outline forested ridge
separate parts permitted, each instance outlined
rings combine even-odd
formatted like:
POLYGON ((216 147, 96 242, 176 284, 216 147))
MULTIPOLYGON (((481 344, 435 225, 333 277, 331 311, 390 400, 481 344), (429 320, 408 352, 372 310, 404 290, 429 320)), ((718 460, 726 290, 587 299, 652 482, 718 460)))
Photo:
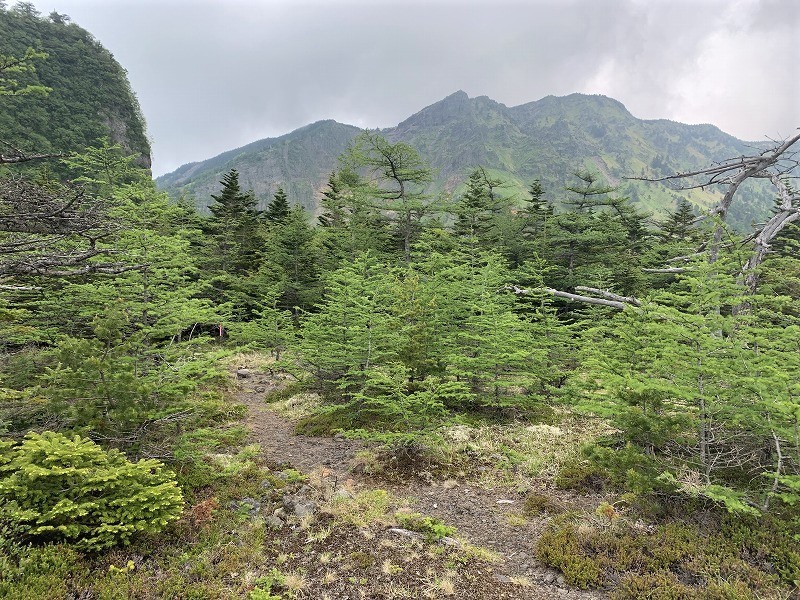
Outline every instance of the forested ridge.
MULTIPOLYGON (((713 186, 719 202, 702 215, 684 201, 663 216, 644 213, 598 172, 585 168, 566 175, 567 187, 551 188, 534 177, 524 193, 486 166, 470 169, 462 194, 431 194, 432 169, 413 146, 367 131, 353 138, 319 196, 319 215, 312 217, 281 184, 264 207, 231 168, 208 198, 208 215, 159 191, 140 157, 99 132, 84 148, 54 157, 35 135, 0 124, 0 349, 0 597, 17 598, 517 598, 573 596, 591 598, 788 598, 800 589, 800 211, 800 200, 791 183, 797 167, 797 135, 748 156, 736 156, 688 172, 658 174, 659 183, 687 189, 713 186), (770 215, 751 235, 738 234, 726 221, 747 195, 749 179, 768 180, 776 200, 770 215), (470 531, 469 497, 481 514, 499 518, 488 549, 470 531), (287 422, 281 444, 330 449, 330 455, 300 465, 294 453, 268 443, 287 422), (424 500, 462 491, 458 512, 424 500)), ((55 93, 25 79, 53 59, 35 48, 3 56, 0 66, 0 108, 13 107, 16 120, 55 93)), ((3 18, 35 20, 22 3, 3 18)))
MULTIPOLYGON (((720 201, 719 190, 710 187, 681 190, 660 182, 643 183, 630 177, 657 178, 675 172, 693 170, 730 157, 749 154, 763 144, 740 141, 710 125, 689 125, 663 120, 642 120, 633 116, 620 102, 601 95, 572 94, 564 97, 550 97, 510 108, 485 96, 470 98, 461 90, 417 112, 394 127, 379 130, 387 140, 412 145, 434 172, 426 188, 427 193, 460 196, 465 191, 469 173, 479 165, 507 184, 507 195, 525 198, 531 180, 540 179, 547 199, 557 204, 562 200, 560 190, 571 184, 573 171, 590 169, 620 188, 638 210, 652 212, 660 218, 684 200, 698 211, 706 210, 720 201)), ((290 193, 292 201, 319 215, 319 198, 330 171, 337 169, 337 158, 360 132, 359 128, 328 120, 311 124, 277 138, 260 140, 197 163, 192 163, 157 178, 158 185, 175 197, 191 197, 197 206, 205 209, 222 175, 234 167, 239 172, 242 186, 254 191, 262 209, 280 184, 290 193)), ((754 179, 728 216, 728 222, 743 233, 769 213, 772 191, 762 182, 754 179)))
MULTIPOLYGON (((122 146, 127 153, 136 155, 138 163, 145 167, 150 167, 150 147, 138 102, 128 82, 126 73, 110 53, 87 31, 71 21, 68 15, 53 11, 46 17, 40 14, 31 3, 24 2, 7 9, 0 8, 0 66, 15 68, 12 61, 32 51, 48 58, 36 63, 35 68, 15 72, 16 90, 27 88, 35 93, 22 96, 6 95, 0 116, 0 129, 7 144, 25 140, 26 146, 15 150, 31 153, 66 153, 80 151, 103 136, 122 146)), ((5 147, 2 151, 7 154, 13 148, 5 147)))

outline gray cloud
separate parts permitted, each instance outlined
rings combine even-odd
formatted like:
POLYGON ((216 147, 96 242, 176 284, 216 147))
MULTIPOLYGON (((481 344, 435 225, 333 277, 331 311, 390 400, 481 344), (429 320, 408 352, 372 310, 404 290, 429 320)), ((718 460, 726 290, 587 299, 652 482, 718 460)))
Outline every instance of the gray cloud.
POLYGON ((159 174, 261 138, 278 135, 324 117, 367 127, 388 127, 458 89, 513 105, 571 92, 602 93, 620 100, 639 118, 667 118, 687 122, 709 122, 738 137, 754 140, 790 134, 800 123, 797 29, 800 4, 793 0, 548 0, 505 2, 441 0, 437 2, 357 1, 300 2, 289 0, 194 2, 186 0, 49 0, 36 3, 46 13, 54 7, 94 34, 126 68, 140 100, 154 144, 154 171, 159 174))

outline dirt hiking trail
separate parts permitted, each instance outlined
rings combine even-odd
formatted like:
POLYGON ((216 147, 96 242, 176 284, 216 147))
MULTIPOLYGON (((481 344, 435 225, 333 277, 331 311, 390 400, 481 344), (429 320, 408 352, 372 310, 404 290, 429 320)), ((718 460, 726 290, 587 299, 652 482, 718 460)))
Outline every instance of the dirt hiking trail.
POLYGON ((535 557, 535 544, 548 522, 547 517, 518 519, 512 516, 521 513, 524 497, 513 489, 483 489, 473 484, 452 480, 428 483, 417 480, 400 483, 378 482, 350 469, 358 452, 367 448, 365 442, 339 437, 315 437, 294 434, 293 422, 276 412, 265 401, 265 397, 285 385, 284 380, 256 371, 249 371, 245 377, 237 377, 235 399, 247 407, 245 419, 252 441, 260 444, 266 461, 272 466, 290 466, 304 473, 315 471, 323 473, 328 481, 345 483, 361 490, 380 488, 386 490, 396 497, 409 500, 415 511, 441 519, 447 524, 457 528, 457 536, 496 553, 502 558, 495 566, 495 577, 498 582, 506 582, 513 577, 525 577, 533 584, 521 592, 520 598, 553 598, 598 599, 608 597, 600 592, 579 590, 568 587, 559 573, 540 564, 535 557))

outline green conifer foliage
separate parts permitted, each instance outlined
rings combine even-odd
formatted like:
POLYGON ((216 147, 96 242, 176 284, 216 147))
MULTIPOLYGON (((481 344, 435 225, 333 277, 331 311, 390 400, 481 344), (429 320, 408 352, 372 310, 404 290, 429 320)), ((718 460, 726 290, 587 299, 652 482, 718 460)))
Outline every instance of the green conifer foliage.
POLYGON ((797 390, 791 375, 800 367, 797 356, 797 327, 772 327, 758 317, 762 298, 749 296, 749 312, 736 312, 733 308, 741 304, 743 291, 736 283, 735 277, 724 273, 724 260, 711 264, 698 261, 673 291, 640 308, 630 308, 587 334, 584 342, 592 372, 591 380, 603 382, 597 408, 612 418, 623 438, 657 460, 661 470, 666 473, 661 482, 690 495, 702 494, 734 511, 752 512, 769 508, 776 495, 792 499, 793 474, 787 466, 797 460, 797 390))
POLYGON ((375 364, 386 364, 393 361, 396 353, 395 344, 396 319, 390 310, 392 303, 390 288, 391 274, 387 267, 378 262, 370 253, 366 253, 329 275, 325 282, 327 293, 317 312, 303 320, 303 338, 301 344, 304 361, 322 382, 336 382, 348 375, 355 377, 375 364))
POLYGON ((278 305, 281 309, 291 311, 297 317, 300 310, 309 310, 320 296, 319 252, 315 237, 315 233, 310 224, 308 215, 301 205, 293 206, 284 220, 273 224, 268 231, 264 253, 264 259, 280 282, 280 297, 278 305))
POLYGON ((210 276, 208 281, 210 288, 207 292, 211 299, 224 306, 237 319, 246 319, 253 315, 258 300, 253 294, 252 286, 248 285, 250 277, 261 267, 264 238, 259 212, 256 208, 256 200, 251 192, 243 192, 240 186, 238 172, 233 169, 222 178, 220 194, 212 195, 214 203, 209 206, 212 216, 203 224, 206 233, 201 266, 210 276))
POLYGON ((487 254, 464 270, 465 278, 459 282, 460 307, 461 313, 457 326, 452 332, 453 340, 449 345, 453 352, 448 357, 448 373, 468 383, 472 392, 483 405, 496 407, 513 406, 521 407, 523 391, 534 387, 537 376, 541 376, 544 354, 535 347, 532 324, 514 312, 515 297, 508 289, 509 275, 500 258, 495 255, 487 254))
POLYGON ((493 225, 493 207, 489 189, 486 183, 483 171, 479 168, 471 173, 467 182, 467 188, 454 207, 454 211, 456 219, 453 228, 454 235, 464 239, 465 243, 474 251, 485 238, 493 225))
POLYGON ((260 248, 259 221, 259 212, 256 208, 256 200, 251 192, 243 192, 240 187, 238 171, 233 169, 224 175, 220 183, 223 187, 218 195, 212 195, 214 202, 209 206, 212 216, 208 224, 214 256, 212 263, 216 262, 217 268, 228 273, 242 273, 257 269, 258 253, 260 248))
POLYGON ((369 184, 368 192, 374 199, 380 208, 389 215, 394 225, 394 235, 398 241, 406 263, 410 262, 412 244, 420 234, 424 218, 436 208, 423 190, 432 180, 432 171, 413 147, 401 142, 392 144, 376 133, 366 132, 357 137, 345 158, 345 164, 355 170, 365 169, 372 179, 369 184))
POLYGON ((38 542, 67 541, 84 550, 99 550, 118 544, 127 544, 135 534, 142 532, 157 532, 181 515, 182 495, 173 477, 160 462, 153 460, 128 461, 124 455, 115 450, 106 451, 90 440, 76 436, 70 438, 58 433, 44 432, 43 434, 29 433, 21 444, 0 441, 0 521, 11 534, 21 540, 38 542))
POLYGON ((263 216, 268 222, 275 223, 283 223, 289 215, 290 208, 287 195, 280 185, 274 195, 274 199, 270 202, 266 211, 264 212, 263 216))
POLYGON ((659 236, 665 241, 677 241, 686 244, 692 244, 697 242, 699 232, 696 226, 697 217, 691 205, 688 201, 681 199, 678 204, 675 210, 670 212, 665 219, 658 224, 659 228, 659 236))
POLYGON ((368 194, 368 188, 358 174, 345 166, 337 173, 332 173, 327 186, 322 193, 321 204, 323 211, 318 220, 321 227, 317 232, 323 252, 323 263, 326 269, 332 271, 337 269, 343 261, 360 254, 369 251, 376 255, 386 254, 391 245, 387 219, 383 217, 368 194))

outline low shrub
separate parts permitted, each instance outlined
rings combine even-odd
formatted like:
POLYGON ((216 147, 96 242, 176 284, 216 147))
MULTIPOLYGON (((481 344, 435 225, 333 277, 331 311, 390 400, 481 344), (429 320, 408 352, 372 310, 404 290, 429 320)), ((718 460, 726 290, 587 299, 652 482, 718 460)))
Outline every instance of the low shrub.
POLYGON ((540 538, 537 547, 537 557, 542 563, 560 570, 569 584, 585 589, 592 587, 599 587, 602 583, 601 572, 599 566, 583 549, 581 538, 577 530, 578 526, 573 515, 564 515, 555 520, 545 531, 540 538))
POLYGON ((606 488, 608 476, 607 473, 599 467, 585 460, 575 460, 569 462, 562 467, 555 479, 555 485, 561 489, 573 489, 584 493, 599 492, 606 488))
POLYGON ((154 460, 143 460, 133 463, 117 450, 106 451, 90 440, 77 436, 70 438, 58 433, 46 432, 42 434, 29 433, 21 444, 0 441, 0 521, 15 538, 34 542, 67 541, 84 550, 97 550, 129 541, 136 532, 157 532, 179 517, 182 510, 182 495, 171 473, 165 471, 162 463, 154 460))
POLYGON ((543 514, 557 515, 565 512, 565 507, 558 501, 545 494, 537 492, 531 492, 526 496, 523 507, 523 514, 529 518, 539 516, 543 514))
POLYGON ((698 598, 698 590, 681 583, 675 575, 667 571, 657 571, 652 573, 632 574, 624 576, 611 596, 613 600, 638 600, 644 598, 655 600, 692 600, 698 598))
POLYGON ((73 548, 67 545, 21 546, 0 538, 0 597, 8 600, 53 599, 70 597, 70 582, 76 578, 84 577, 88 574, 85 566, 80 563, 79 553, 73 548))
POLYGON ((730 600, 769 597, 789 597, 790 589, 798 589, 797 569, 800 565, 796 542, 777 520, 763 519, 759 522, 747 522, 738 517, 723 514, 718 521, 704 524, 703 528, 687 520, 675 520, 652 528, 631 524, 622 519, 612 526, 599 524, 594 517, 579 518, 572 513, 554 518, 538 542, 537 557, 545 564, 560 570, 568 583, 583 588, 616 586, 612 597, 618 600, 631 600, 636 598, 730 600))

